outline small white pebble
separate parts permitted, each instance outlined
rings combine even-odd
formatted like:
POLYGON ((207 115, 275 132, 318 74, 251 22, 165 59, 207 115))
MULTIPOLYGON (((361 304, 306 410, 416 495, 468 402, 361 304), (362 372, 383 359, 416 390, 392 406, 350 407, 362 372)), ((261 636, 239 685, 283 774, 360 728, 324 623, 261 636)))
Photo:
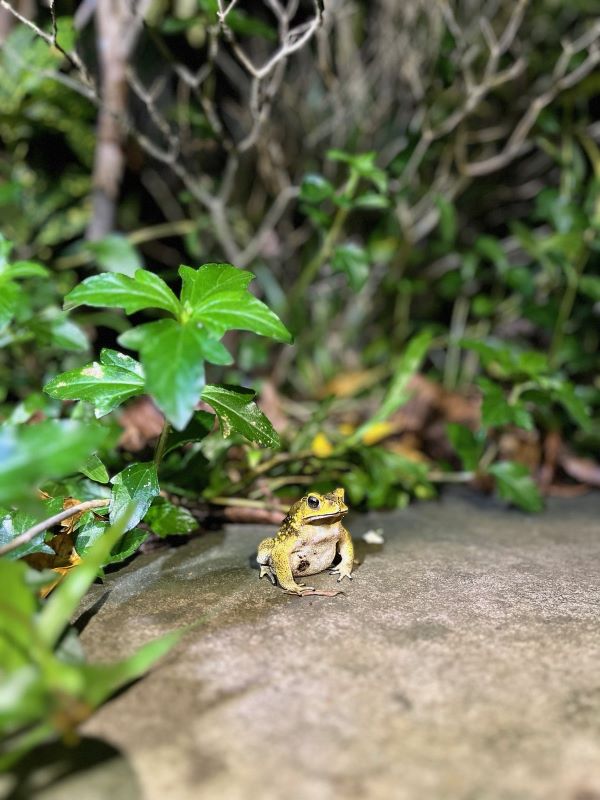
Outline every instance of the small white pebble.
POLYGON ((380 545, 384 543, 384 538, 382 534, 382 529, 381 528, 377 529, 373 529, 366 532, 362 535, 362 539, 369 544, 380 544, 380 545))

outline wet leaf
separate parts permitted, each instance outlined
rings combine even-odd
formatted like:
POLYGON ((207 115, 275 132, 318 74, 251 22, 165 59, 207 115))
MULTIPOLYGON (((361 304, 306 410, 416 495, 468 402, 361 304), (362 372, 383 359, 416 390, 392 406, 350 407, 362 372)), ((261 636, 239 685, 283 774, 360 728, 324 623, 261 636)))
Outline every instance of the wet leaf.
POLYGON ((167 311, 176 316, 180 313, 180 304, 173 292, 159 276, 149 271, 137 270, 134 277, 116 273, 105 273, 89 277, 71 291, 65 298, 65 309, 69 310, 81 305, 87 305, 97 307, 115 307, 122 308, 129 314, 148 308, 159 308, 167 311))
POLYGON ((191 512, 182 506, 177 506, 164 498, 158 497, 153 503, 144 520, 155 534, 162 537, 173 535, 183 535, 198 529, 198 522, 191 512))
POLYGON ((159 487, 156 470, 153 462, 133 464, 112 478, 113 490, 110 505, 109 521, 113 526, 122 523, 123 518, 126 514, 125 532, 135 527, 143 518, 147 512, 154 497, 159 494, 159 487))
POLYGON ((254 402, 255 392, 239 387, 230 387, 207 385, 202 393, 202 397, 215 411, 218 416, 223 436, 227 437, 233 432, 237 432, 247 439, 264 447, 279 448, 280 444, 279 437, 270 422, 254 402))

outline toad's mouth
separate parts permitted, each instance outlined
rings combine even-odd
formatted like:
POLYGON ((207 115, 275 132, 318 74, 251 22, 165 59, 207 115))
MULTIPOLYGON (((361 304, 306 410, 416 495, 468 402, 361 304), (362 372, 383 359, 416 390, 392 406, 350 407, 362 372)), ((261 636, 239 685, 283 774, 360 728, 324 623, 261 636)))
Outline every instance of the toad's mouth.
POLYGON ((312 516, 307 518, 306 521, 311 524, 317 524, 324 520, 331 520, 335 519, 340 518, 345 515, 348 511, 341 511, 331 512, 333 513, 312 516))

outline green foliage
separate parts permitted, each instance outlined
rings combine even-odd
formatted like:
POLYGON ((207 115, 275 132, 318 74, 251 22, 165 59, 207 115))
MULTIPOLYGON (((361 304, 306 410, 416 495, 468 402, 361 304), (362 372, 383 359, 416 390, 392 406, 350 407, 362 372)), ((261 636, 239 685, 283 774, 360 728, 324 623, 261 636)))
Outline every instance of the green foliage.
MULTIPOLYGON (((227 264, 207 264, 196 270, 183 266, 179 269, 183 287, 179 301, 166 283, 152 273, 138 269, 134 278, 122 274, 107 273, 90 277, 70 292, 64 303, 70 309, 82 304, 123 308, 129 314, 148 308, 158 308, 171 313, 173 317, 141 325, 128 331, 120 337, 120 343, 140 352, 141 364, 115 351, 103 351, 99 362, 59 375, 45 386, 52 398, 84 400, 93 403, 97 417, 106 414, 127 399, 144 391, 150 394, 175 429, 183 431, 191 419, 205 384, 205 362, 221 365, 231 364, 231 356, 219 340, 229 329, 248 330, 283 341, 289 341, 290 335, 276 315, 246 289, 254 275, 227 264)), ((244 423, 239 431, 243 435, 258 428, 244 423)), ((257 440, 255 431, 250 440, 257 440)))
POLYGON ((488 468, 489 473, 493 475, 496 479, 499 493, 501 497, 527 511, 534 512, 540 511, 543 505, 537 488, 528 470, 523 464, 507 461, 499 461, 488 468))
POLYGON ((0 503, 5 503, 31 494, 33 488, 49 478, 58 478, 75 471, 85 462, 91 452, 100 447, 106 441, 108 430, 95 425, 71 421, 48 420, 38 424, 29 426, 18 426, 4 425, 0 426, 0 503))
POLYGON ((30 581, 31 571, 24 563, 0 559, 0 579, 3 589, 0 605, 0 676, 3 686, 0 701, 0 731, 5 739, 0 755, 0 769, 6 769, 27 749, 55 735, 65 735, 73 729, 100 704, 122 686, 139 677, 180 639, 181 631, 175 631, 142 647, 130 658, 108 665, 93 665, 86 663, 74 629, 67 627, 82 598, 95 578, 101 564, 106 562, 110 549, 121 536, 124 530, 118 525, 107 530, 91 549, 82 565, 70 574, 41 609, 37 594, 37 581, 30 581))
POLYGON ((103 349, 100 354, 100 360, 60 375, 48 382, 44 389, 51 397, 62 400, 80 400, 88 402, 94 406, 96 418, 104 416, 130 398, 144 391, 145 382, 141 365, 132 358, 116 351, 103 349))
POLYGON ((202 397, 215 411, 218 417, 223 435, 227 437, 234 431, 240 434, 250 441, 255 442, 263 447, 280 448, 280 440, 272 425, 267 418, 260 410, 254 401, 255 393, 249 390, 244 390, 237 387, 228 387, 209 385, 204 388, 202 397))

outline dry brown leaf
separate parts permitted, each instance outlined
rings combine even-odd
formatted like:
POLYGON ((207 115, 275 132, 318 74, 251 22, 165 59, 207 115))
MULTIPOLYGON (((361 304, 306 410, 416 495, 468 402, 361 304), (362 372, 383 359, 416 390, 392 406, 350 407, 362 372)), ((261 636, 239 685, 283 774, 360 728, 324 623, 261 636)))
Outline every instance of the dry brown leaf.
POLYGON ((566 449, 563 449, 560 456, 560 464, 565 473, 577 481, 594 486, 600 487, 600 464, 590 459, 577 456, 566 449))
POLYGON ((318 397, 322 398, 332 396, 340 398, 345 397, 352 397, 365 389, 375 385, 384 377, 386 370, 383 366, 365 370, 348 371, 341 373, 325 383, 318 393, 318 397))
POLYGON ((119 417, 119 422, 124 429, 118 445, 131 452, 136 452, 141 450, 160 435, 164 422, 163 416, 148 396, 141 396, 124 408, 119 417))

